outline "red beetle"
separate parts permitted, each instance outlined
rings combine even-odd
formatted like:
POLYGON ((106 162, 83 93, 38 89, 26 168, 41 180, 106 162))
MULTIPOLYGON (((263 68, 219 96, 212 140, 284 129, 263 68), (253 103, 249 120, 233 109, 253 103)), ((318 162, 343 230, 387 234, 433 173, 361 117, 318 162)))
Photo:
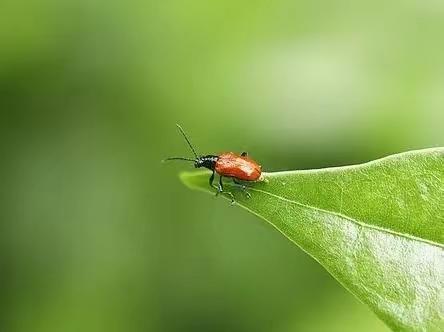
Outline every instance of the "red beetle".
MULTIPOLYGON (((177 126, 187 142, 195 157, 194 159, 182 157, 169 157, 164 160, 182 160, 195 162, 194 163, 195 168, 205 167, 213 172, 209 179, 210 186, 217 189, 216 195, 223 192, 223 185, 222 178, 225 177, 232 178, 235 183, 242 186, 241 187, 249 198, 249 193, 245 191, 245 185, 244 185, 238 181, 245 181, 249 182, 256 181, 262 181, 263 177, 260 165, 256 162, 247 156, 246 152, 241 153, 241 155, 230 152, 223 153, 219 155, 207 155, 199 156, 195 150, 181 126, 177 124, 177 126), (213 184, 215 173, 219 174, 219 185, 217 186, 213 184)), ((231 197, 234 201, 232 194, 227 192, 231 197)))

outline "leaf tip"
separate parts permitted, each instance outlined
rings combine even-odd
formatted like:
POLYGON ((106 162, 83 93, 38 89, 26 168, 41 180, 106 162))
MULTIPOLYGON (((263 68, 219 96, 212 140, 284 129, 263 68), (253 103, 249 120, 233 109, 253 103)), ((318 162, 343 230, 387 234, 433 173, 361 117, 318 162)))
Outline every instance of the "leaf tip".
POLYGON ((187 187, 191 189, 207 189, 208 183, 208 178, 209 172, 205 171, 189 172, 191 171, 185 171, 180 173, 179 174, 179 178, 183 184, 187 187))
POLYGON ((189 187, 191 186, 190 177, 190 172, 180 172, 178 176, 179 176, 180 181, 186 186, 189 187))

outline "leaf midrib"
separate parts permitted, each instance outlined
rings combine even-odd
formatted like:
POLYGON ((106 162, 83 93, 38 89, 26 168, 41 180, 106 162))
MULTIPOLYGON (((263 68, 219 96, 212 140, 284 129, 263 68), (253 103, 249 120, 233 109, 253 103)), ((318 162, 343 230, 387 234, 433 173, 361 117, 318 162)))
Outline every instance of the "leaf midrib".
MULTIPOLYGON (((283 201, 298 205, 306 209, 310 209, 335 215, 350 221, 362 227, 375 230, 402 237, 406 238, 406 239, 420 242, 435 246, 439 248, 444 249, 444 245, 425 239, 410 235, 411 234, 397 232, 390 229, 385 228, 366 223, 355 219, 348 216, 335 211, 332 211, 313 206, 283 197, 277 195, 267 191, 251 187, 247 190, 252 191, 260 192, 262 193, 283 201)), ((238 204, 245 208, 252 212, 250 208, 249 208, 242 204, 238 204)), ((255 214, 266 220, 264 217, 257 213, 253 212, 255 214)), ((270 224, 271 222, 267 220, 270 224)))

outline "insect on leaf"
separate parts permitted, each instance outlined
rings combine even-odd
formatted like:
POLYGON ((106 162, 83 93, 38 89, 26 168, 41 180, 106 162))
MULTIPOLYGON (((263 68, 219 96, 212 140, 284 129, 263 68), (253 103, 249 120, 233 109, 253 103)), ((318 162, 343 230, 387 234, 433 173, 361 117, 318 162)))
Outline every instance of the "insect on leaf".
MULTIPOLYGON (((265 220, 316 260, 347 289, 368 306, 394 331, 444 331, 444 148, 435 148, 402 153, 359 165, 323 169, 264 173, 265 181, 247 185, 252 198, 247 198, 239 188, 226 180, 225 190, 233 193, 237 205, 265 220)), ((182 181, 190 188, 214 193, 214 189, 208 186, 208 172, 187 172, 181 174, 182 181)))

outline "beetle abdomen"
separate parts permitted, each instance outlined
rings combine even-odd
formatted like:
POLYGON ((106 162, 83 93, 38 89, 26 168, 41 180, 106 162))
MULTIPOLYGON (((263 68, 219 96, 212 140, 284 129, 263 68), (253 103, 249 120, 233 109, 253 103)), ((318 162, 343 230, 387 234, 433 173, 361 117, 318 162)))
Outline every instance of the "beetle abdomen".
POLYGON ((261 166, 254 161, 246 156, 241 156, 231 152, 223 153, 219 155, 215 165, 215 171, 220 175, 234 178, 245 181, 254 181, 258 180, 261 176, 261 166))

